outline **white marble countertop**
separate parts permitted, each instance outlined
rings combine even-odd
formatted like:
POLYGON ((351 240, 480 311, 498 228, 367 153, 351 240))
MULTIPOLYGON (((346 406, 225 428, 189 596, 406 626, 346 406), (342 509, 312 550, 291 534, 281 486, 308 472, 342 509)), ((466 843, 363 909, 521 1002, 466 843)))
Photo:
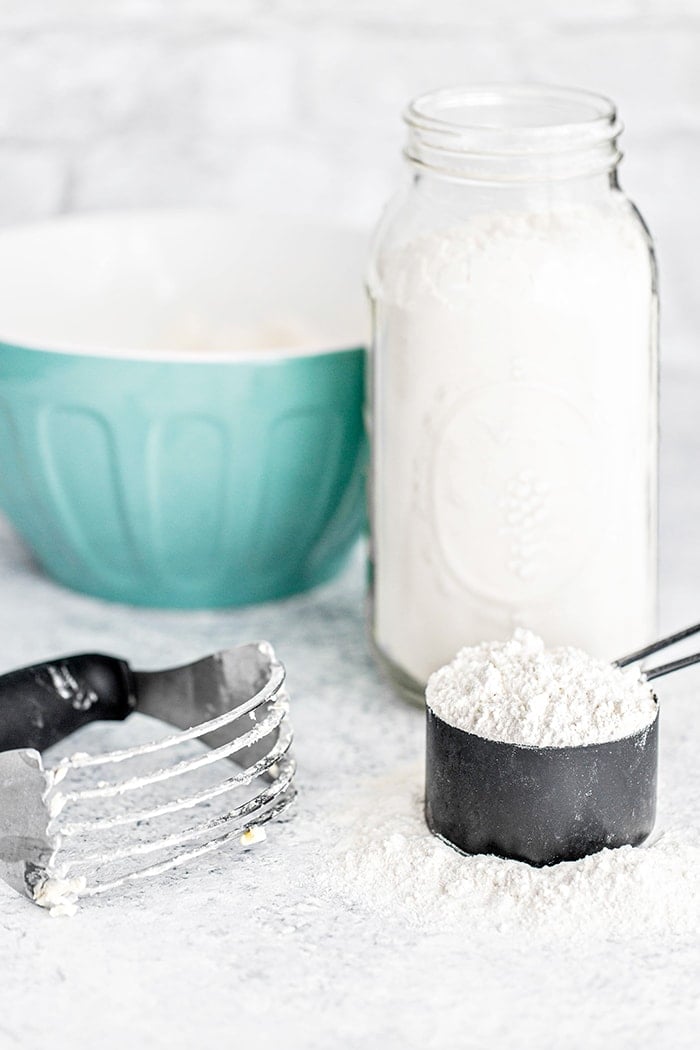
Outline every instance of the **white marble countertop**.
MULTIPOLYGON (((412 1047, 435 1048, 656 1047, 696 1047, 700 956, 697 929, 591 939, 583 929, 579 940, 564 943, 517 933, 465 936, 464 931, 413 929, 318 891, 318 856, 332 844, 334 819, 372 779, 422 757, 422 715, 394 698, 375 672, 365 638, 361 553, 341 579, 310 594, 280 604, 219 613, 167 613, 110 606, 58 588, 41 576, 9 529, 0 522, 0 671, 72 650, 106 650, 125 656, 138 668, 165 666, 246 640, 270 638, 287 666, 297 738, 300 798, 293 820, 272 829, 266 843, 250 852, 226 851, 191 864, 185 876, 148 883, 85 905, 73 919, 54 919, 0 884, 2 963, 0 1047, 100 1048, 286 1045, 291 1050, 412 1047)), ((676 626, 700 611, 693 589, 697 577, 693 538, 699 515, 683 516, 699 497, 683 488, 698 459, 683 376, 678 378, 665 469, 663 602, 665 626, 676 626)), ((664 690, 660 822, 699 822, 697 673, 664 690)))

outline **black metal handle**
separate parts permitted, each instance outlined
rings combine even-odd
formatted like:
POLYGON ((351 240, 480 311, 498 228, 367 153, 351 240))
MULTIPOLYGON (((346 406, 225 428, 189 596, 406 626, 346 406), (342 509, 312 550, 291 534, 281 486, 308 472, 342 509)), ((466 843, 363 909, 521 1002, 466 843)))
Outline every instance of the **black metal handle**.
POLYGON ((696 653, 687 656, 650 669, 641 669, 646 680, 650 681, 695 664, 700 663, 700 653, 696 653))
POLYGON ((28 747, 41 751, 63 739, 84 725, 98 720, 123 720, 136 706, 133 677, 128 664, 116 658, 98 654, 84 654, 66 657, 11 672, 0 677, 0 751, 28 747))
POLYGON ((616 666, 623 667, 639 661, 650 655, 657 653, 687 638, 700 633, 700 623, 697 623, 656 641, 636 651, 614 661, 616 666))

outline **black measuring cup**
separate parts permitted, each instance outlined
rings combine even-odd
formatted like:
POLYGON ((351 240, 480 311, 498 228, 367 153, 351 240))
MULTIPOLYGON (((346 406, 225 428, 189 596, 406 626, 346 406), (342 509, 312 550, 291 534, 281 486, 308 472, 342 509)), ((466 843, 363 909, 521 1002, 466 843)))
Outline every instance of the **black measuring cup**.
MULTIPOLYGON (((654 825, 656 809, 659 725, 658 702, 654 721, 638 733, 608 742, 566 747, 533 747, 487 739, 449 725, 427 707, 427 734, 425 819, 432 833, 465 854, 492 854, 543 866, 567 860, 576 860, 605 848, 639 844, 647 838, 654 825)), ((699 623, 615 661, 617 667, 629 666, 700 631, 699 623)), ((647 682, 699 662, 700 652, 642 672, 647 682)))

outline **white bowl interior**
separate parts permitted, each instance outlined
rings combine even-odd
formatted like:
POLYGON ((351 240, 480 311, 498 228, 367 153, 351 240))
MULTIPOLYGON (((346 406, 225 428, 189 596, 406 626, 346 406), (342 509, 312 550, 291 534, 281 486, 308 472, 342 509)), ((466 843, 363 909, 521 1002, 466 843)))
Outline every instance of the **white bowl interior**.
POLYGON ((368 319, 362 284, 367 240, 360 232, 273 216, 248 216, 225 212, 162 211, 78 215, 0 231, 0 341, 42 349, 94 354, 153 356, 221 356, 289 351, 310 353, 364 344, 368 319))

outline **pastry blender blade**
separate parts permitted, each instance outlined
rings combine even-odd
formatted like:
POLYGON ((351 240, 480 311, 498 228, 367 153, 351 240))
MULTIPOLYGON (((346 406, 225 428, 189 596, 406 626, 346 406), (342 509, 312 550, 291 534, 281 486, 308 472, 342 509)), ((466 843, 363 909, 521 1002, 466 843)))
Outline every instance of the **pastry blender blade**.
POLYGON ((0 877, 34 902, 57 912, 73 911, 79 898, 97 895, 125 884, 178 868, 239 838, 246 843, 265 837, 261 827, 284 811, 296 795, 284 668, 267 642, 242 645, 179 668, 153 672, 134 672, 124 660, 94 654, 66 657, 0 676, 0 877), (152 740, 153 724, 141 719, 149 734, 145 740, 104 753, 71 753, 55 760, 41 754, 93 721, 125 721, 134 711, 170 724, 176 731, 152 740))

